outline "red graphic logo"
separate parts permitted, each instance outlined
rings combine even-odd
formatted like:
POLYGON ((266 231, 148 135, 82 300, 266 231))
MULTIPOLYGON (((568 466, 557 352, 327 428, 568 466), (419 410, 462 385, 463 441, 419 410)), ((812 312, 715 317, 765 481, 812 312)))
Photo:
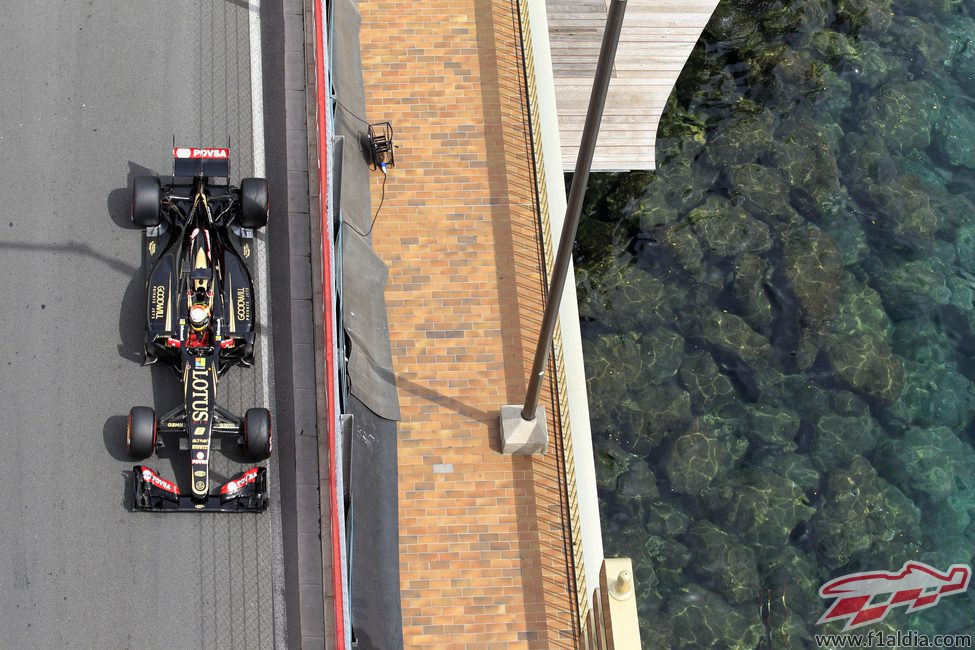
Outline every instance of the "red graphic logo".
POLYGON ((906 606, 909 613, 939 605, 940 597, 963 593, 967 590, 971 575, 971 567, 960 564, 951 565, 944 574, 923 563, 911 561, 905 563, 901 570, 895 573, 879 571, 857 573, 838 577, 824 584, 819 591, 820 598, 837 598, 816 624, 847 619, 842 631, 849 630, 884 620, 893 607, 906 606))
POLYGON ((223 495, 232 494, 237 492, 249 484, 255 482, 258 472, 258 468, 255 467, 248 470, 237 478, 236 480, 232 480, 227 483, 221 488, 220 493, 223 495))
POLYGON ((229 159, 229 149, 225 148, 200 148, 178 147, 173 149, 173 157, 181 159, 229 159))
POLYGON ((173 483, 168 482, 160 477, 154 472, 147 468, 143 468, 142 473, 143 480, 154 486, 174 494, 179 495, 179 488, 173 483))

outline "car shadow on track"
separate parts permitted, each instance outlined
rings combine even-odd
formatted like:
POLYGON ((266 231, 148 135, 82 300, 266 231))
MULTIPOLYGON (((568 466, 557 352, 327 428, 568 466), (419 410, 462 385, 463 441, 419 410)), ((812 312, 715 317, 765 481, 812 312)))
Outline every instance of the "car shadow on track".
MULTIPOLYGON (((144 241, 140 233, 137 243, 133 240, 132 259, 138 260, 131 273, 131 277, 121 300, 119 316, 119 342, 117 349, 120 357, 134 363, 143 364, 144 358, 146 288, 142 249, 144 241)), ((103 433, 105 447, 114 458, 134 465, 141 462, 162 470, 160 461, 169 461, 170 471, 165 473, 175 477, 178 484, 189 485, 189 452, 179 450, 179 435, 158 431, 158 439, 163 443, 149 459, 141 460, 131 458, 128 454, 125 439, 128 414, 112 416, 106 422, 103 433)), ((152 385, 152 406, 158 418, 181 404, 183 396, 180 380, 169 365, 159 362, 144 369, 150 374, 152 385)), ((126 187, 111 190, 107 199, 107 210, 112 221, 120 228, 137 231, 141 229, 132 223, 130 216, 131 188, 134 177, 142 176, 158 176, 156 171, 129 161, 126 187)), ((132 508, 131 470, 126 470, 123 499, 127 508, 132 508)))
POLYGON ((128 172, 125 187, 114 189, 107 196, 107 210, 114 224, 122 229, 135 230, 140 228, 131 221, 131 196, 133 179, 139 176, 160 176, 156 171, 128 160, 128 172))

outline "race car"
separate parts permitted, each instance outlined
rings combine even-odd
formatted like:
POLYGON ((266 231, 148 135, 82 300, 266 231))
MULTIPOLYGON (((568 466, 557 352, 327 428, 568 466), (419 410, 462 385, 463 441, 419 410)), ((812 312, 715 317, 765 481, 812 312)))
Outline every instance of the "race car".
POLYGON ((182 511, 261 512, 267 507, 267 469, 253 466, 219 487, 211 485, 209 468, 212 436, 220 433, 235 437, 247 459, 256 462, 269 458, 272 447, 270 412, 265 408, 249 408, 242 418, 216 403, 218 379, 233 365, 251 366, 254 361, 255 329, 255 291, 250 268, 254 255, 254 232, 268 223, 268 187, 265 178, 243 178, 238 188, 231 185, 229 148, 173 147, 173 183, 163 186, 157 176, 135 177, 132 188, 131 219, 145 230, 143 253, 146 278, 145 364, 162 363, 170 365, 183 382, 184 403, 158 418, 151 407, 137 406, 130 410, 126 435, 127 452, 135 459, 147 459, 161 444, 158 431, 177 432, 190 454, 191 491, 187 494, 146 465, 133 467, 132 484, 135 510, 182 511), (213 182, 223 177, 225 184, 213 182))

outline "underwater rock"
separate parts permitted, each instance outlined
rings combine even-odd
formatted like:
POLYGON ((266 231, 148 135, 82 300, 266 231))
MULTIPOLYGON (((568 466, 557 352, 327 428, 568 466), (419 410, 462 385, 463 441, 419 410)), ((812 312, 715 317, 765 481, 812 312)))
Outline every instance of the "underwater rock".
POLYGON ((935 149, 943 155, 951 165, 964 167, 971 170, 975 170, 975 147, 972 146, 971 135, 975 130, 975 124, 967 105, 961 105, 957 102, 951 102, 945 108, 935 126, 935 132, 938 137, 934 138, 935 149))
POLYGON ((912 424, 923 427, 944 426, 957 430, 967 425, 975 408, 975 395, 971 382, 952 368, 937 364, 922 364, 906 360, 903 392, 899 399, 890 409, 891 415, 907 424, 912 424))
MULTIPOLYGON (((766 596, 771 600, 781 602, 792 611, 801 612, 821 611, 822 600, 818 598, 818 591, 824 576, 819 575, 814 555, 804 552, 789 544, 782 544, 776 553, 758 558, 759 569, 767 589, 766 596)), ((789 648, 794 646, 781 646, 789 648)))
POLYGON ((837 17, 841 25, 849 31, 853 36, 876 36, 886 31, 892 22, 893 14, 890 0, 837 0, 837 17))
POLYGON ((955 236, 955 246, 958 260, 962 268, 970 273, 975 274, 975 223, 964 225, 957 230, 955 236))
POLYGON ((695 276, 701 271, 703 264, 704 252, 697 238, 684 222, 680 226, 666 229, 658 235, 662 250, 678 269, 690 275, 695 276))
MULTIPOLYGON (((953 54, 948 44, 941 38, 945 33, 943 27, 934 25, 931 20, 929 11, 922 12, 921 16, 913 16, 899 10, 895 15, 888 33, 890 39, 889 44, 892 54, 900 54, 910 61, 912 69, 926 68, 928 73, 922 76, 935 76, 939 73, 944 74, 953 54)), ((937 6, 940 0, 934 0, 929 4, 937 6)))
POLYGON ((886 264, 881 266, 878 262, 873 278, 873 285, 882 297, 885 310, 894 321, 906 320, 930 313, 950 302, 951 292, 947 287, 943 273, 933 268, 931 260, 911 260, 898 265, 886 264))
POLYGON ((828 394, 828 403, 832 413, 825 413, 828 415, 832 414, 843 416, 856 418, 863 417, 870 417, 871 413, 869 405, 859 396, 849 391, 841 390, 830 390, 828 394))
POLYGON ((668 205, 662 193, 652 193, 651 195, 641 200, 631 216, 639 225, 641 232, 647 234, 656 232, 663 228, 676 224, 679 220, 679 211, 668 205))
POLYGON ((659 386, 648 386, 642 391, 639 402, 642 410, 646 417, 644 432, 652 447, 661 444, 668 434, 683 432, 690 422, 692 416, 690 397, 687 392, 672 384, 667 384, 659 386))
POLYGON ((589 387, 593 394, 610 396, 629 393, 629 387, 634 384, 641 385, 646 378, 642 376, 645 370, 638 333, 632 332, 627 334, 613 334, 600 336, 595 342, 585 341, 584 348, 589 387))
POLYGON ((629 557, 644 556, 651 560, 655 569, 655 574, 662 588, 674 590, 687 582, 687 578, 684 574, 684 570, 693 555, 689 548, 675 539, 651 535, 644 540, 637 537, 643 544, 643 553, 633 554, 629 557))
POLYGON ((870 194, 877 211, 875 224, 879 227, 886 229, 896 238, 907 244, 916 245, 918 240, 922 243, 932 238, 940 225, 939 217, 930 206, 930 202, 920 185, 920 181, 916 176, 900 175, 886 185, 871 185, 870 194))
POLYGON ((722 169, 758 161, 772 146, 772 138, 778 124, 778 118, 769 110, 755 113, 739 115, 725 124, 707 143, 704 156, 707 163, 717 169, 722 169))
POLYGON ((737 258, 734 268, 734 277, 731 284, 732 293, 740 308, 738 313, 742 316, 749 326, 757 332, 764 333, 769 331, 772 317, 772 306, 764 288, 769 281, 771 270, 768 264, 763 258, 746 252, 737 258))
POLYGON ((765 632, 759 617, 755 616, 753 607, 745 611, 729 606, 722 597, 694 583, 686 583, 676 589, 667 603, 665 612, 672 623, 673 635, 669 643, 658 647, 693 650, 754 650, 765 632))
POLYGON ((784 477, 796 485, 806 493, 814 490, 819 486, 820 475, 807 455, 771 450, 756 457, 754 466, 784 477))
POLYGON ((938 167, 931 159, 927 152, 914 150, 906 156, 897 158, 895 162, 901 174, 917 176, 922 188, 928 193, 933 210, 935 205, 934 194, 938 195, 938 200, 950 202, 955 199, 957 195, 947 192, 946 188, 951 181, 953 174, 947 170, 938 167))
POLYGON ((645 460, 636 460, 625 473, 618 478, 616 489, 616 496, 621 499, 641 499, 651 501, 659 496, 654 475, 648 464, 645 460))
POLYGON ((858 43, 860 47, 862 67, 851 71, 851 77, 856 79, 857 83, 863 84, 864 92, 871 94, 879 86, 889 80, 902 79, 908 76, 907 69, 907 63, 899 57, 895 58, 890 57, 887 50, 874 41, 862 39, 858 43))
POLYGON ((774 227, 796 226, 802 223, 802 219, 790 203, 790 190, 780 170, 759 164, 748 164, 734 167, 728 170, 729 180, 729 194, 732 200, 743 208, 751 215, 774 227))
POLYGON ((822 565, 830 569, 843 566, 878 543, 888 543, 900 535, 915 535, 920 521, 920 511, 903 493, 878 476, 876 471, 864 457, 856 456, 848 466, 835 469, 828 474, 822 507, 812 516, 811 523, 817 554, 822 565))
MULTIPOLYGON (((941 231, 957 232, 957 230, 968 224, 968 215, 975 214, 975 205, 968 196, 944 188, 925 185, 928 195, 928 204, 937 216, 941 231)), ((955 264, 957 258, 941 256, 947 264, 955 264)), ((946 241, 937 238, 933 243, 948 245, 946 241)), ((953 184, 956 176, 950 176, 947 182, 953 184)), ((963 170, 963 173, 971 173, 963 170)))
POLYGON ((743 210, 724 198, 711 196, 701 205, 692 210, 687 218, 703 249, 721 257, 734 257, 745 252, 761 253, 770 249, 772 244, 767 224, 750 217, 743 210))
POLYGON ((824 343, 823 338, 820 332, 809 328, 801 329, 793 354, 794 359, 799 370, 807 370, 814 364, 824 343))
POLYGON ((909 152, 913 149, 923 150, 931 144, 931 136, 932 126, 940 115, 940 98, 931 83, 925 80, 913 81, 887 84, 871 96, 861 116, 861 129, 865 132, 875 132, 883 137, 885 143, 890 151, 895 154, 909 152))
POLYGON ((900 395, 904 382, 904 371, 899 358, 892 353, 888 344, 875 334, 864 332, 851 335, 841 336, 829 335, 823 348, 838 376, 854 390, 889 404, 895 402, 900 395))
POLYGON ((650 383, 654 367, 653 362, 645 364, 645 357, 634 332, 627 335, 604 335, 594 342, 586 341, 584 347, 588 378, 587 382, 590 399, 590 413, 596 431, 607 433, 611 432, 625 451, 637 454, 645 454, 662 441, 668 432, 682 430, 691 417, 689 395, 673 384, 657 385, 650 383))
MULTIPOLYGON (((897 0, 897 5, 900 10, 911 14, 925 16, 931 14, 935 14, 940 17, 946 17, 956 12, 962 4, 962 0, 897 0)), ((969 25, 969 29, 975 28, 975 25, 969 25)))
POLYGON ((961 493, 965 495, 969 507, 975 506, 975 499, 971 499, 975 491, 975 452, 970 445, 964 442, 948 427, 917 428, 911 426, 901 437, 886 440, 878 447, 875 461, 878 471, 907 494, 917 499, 923 499, 925 504, 945 502, 950 496, 961 493))
POLYGON ((829 69, 827 65, 813 57, 809 51, 786 47, 775 50, 775 59, 769 72, 772 90, 775 94, 778 101, 785 102, 798 97, 808 98, 825 89, 827 84, 826 79, 826 74, 829 69))
POLYGON ((724 406, 734 403, 736 399, 736 392, 729 378, 723 374, 708 352, 701 350, 697 350, 687 354, 679 371, 679 377, 682 384, 687 390, 690 397, 693 410, 697 413, 715 412, 724 406))
POLYGON ((939 334, 939 327, 928 318, 923 316, 915 319, 899 321, 894 327, 893 342, 894 348, 900 351, 901 356, 906 360, 915 362, 921 365, 930 365, 954 368, 950 343, 947 338, 939 334))
POLYGON ((673 491, 688 495, 698 495, 720 474, 730 470, 744 454, 747 449, 747 440, 724 434, 696 420, 689 431, 676 439, 666 453, 663 465, 673 491))
MULTIPOLYGON (((763 32, 768 36, 777 36, 782 34, 807 33, 815 32, 823 27, 827 19, 827 6, 815 0, 795 0, 791 2, 772 2, 752 10, 751 15, 758 18, 763 32)), ((775 45, 764 41, 761 46, 767 49, 775 45)))
MULTIPOLYGON (((673 627, 669 616, 657 611, 651 611, 647 612, 639 612, 640 637, 644 648, 665 648, 670 647, 673 634, 673 627)), ((641 601, 638 600, 638 608, 641 601)))
POLYGON ((870 255, 870 248, 867 239, 866 233, 862 227, 860 215, 853 206, 853 200, 845 196, 834 203, 821 204, 820 209, 822 215, 817 224, 834 239, 841 254, 842 262, 845 267, 855 266, 870 255))
POLYGON ((593 436, 593 442, 597 487, 606 490, 612 490, 616 487, 619 477, 624 474, 636 458, 633 454, 624 451, 615 440, 606 436, 593 436))
POLYGON ((692 523, 687 534, 693 555, 689 566, 699 574, 705 577, 707 586, 723 596, 731 604, 739 604, 755 600, 758 596, 760 582, 754 554, 736 538, 707 521, 703 520, 692 523))
POLYGON ((772 446, 787 451, 793 451, 797 445, 794 441, 800 425, 800 417, 795 411, 786 408, 763 404, 761 405, 746 405, 745 410, 745 415, 743 419, 743 430, 745 435, 752 443, 772 446))
POLYGON ((711 519, 762 553, 777 552, 777 547, 787 542, 791 532, 800 522, 807 521, 816 511, 809 506, 803 489, 786 477, 755 466, 733 471, 715 481, 701 492, 701 502, 711 519))
MULTIPOLYGON (((967 16, 955 16, 949 28, 949 33, 952 37, 953 48, 952 61, 950 68, 953 79, 958 83, 962 90, 970 95, 975 94, 975 38, 971 35, 975 34, 975 20, 967 16)), ((944 0, 948 3, 953 0, 944 0)))
POLYGON ((763 403, 793 409, 806 418, 814 419, 830 411, 830 393, 819 386, 813 378, 802 375, 786 374, 774 374, 761 384, 761 398, 763 403))
POLYGON ((640 358, 643 368, 640 379, 653 383, 662 383, 674 377, 681 365, 683 358, 684 341, 678 334, 665 328, 653 328, 644 332, 640 337, 639 346, 640 358))
POLYGON ((804 321, 815 330, 819 330, 835 315, 839 283, 843 272, 842 258, 832 238, 827 233, 816 227, 811 225, 799 229, 792 233, 785 242, 782 262, 784 274, 800 306, 804 321))
POLYGON ((758 25, 754 18, 737 3, 719 3, 706 26, 705 33, 711 38, 739 48, 746 48, 749 41, 759 37, 758 30, 758 25))
MULTIPOLYGON (((815 122, 810 118, 794 117, 780 123, 770 160, 783 172, 787 183, 794 189, 800 189, 811 197, 813 203, 830 202, 842 193, 835 151, 839 149, 837 141, 839 135, 835 127, 815 122)), ((829 74, 824 73, 822 77, 823 89, 828 87, 829 74)))
POLYGON ((682 534, 686 531, 690 523, 690 518, 682 509, 681 504, 677 501, 663 498, 654 502, 648 512, 646 520, 646 529, 652 535, 672 538, 682 534))
POLYGON ((728 312, 702 308, 680 315, 681 319, 679 325, 686 338, 696 339, 717 350, 737 356, 754 368, 768 365, 769 341, 750 328, 742 318, 728 312))
POLYGON ((832 323, 832 330, 834 334, 850 336, 863 332, 879 336, 889 342, 893 329, 893 325, 884 308, 880 294, 868 285, 858 281, 852 275, 846 274, 842 278, 837 299, 837 314, 832 323))
POLYGON ((842 33, 831 29, 823 29, 814 33, 810 39, 810 45, 820 58, 838 71, 861 66, 860 53, 855 41, 842 33))
POLYGON ((684 150, 681 155, 673 158, 665 165, 657 168, 656 173, 660 180, 659 190, 668 205, 682 213, 689 211, 702 202, 711 191, 718 174, 716 170, 708 171, 699 166, 695 166, 693 152, 684 150))
POLYGON ((849 133, 843 140, 844 155, 840 158, 844 174, 844 183, 848 192, 858 203, 869 208, 874 204, 873 193, 876 187, 882 188, 900 174, 897 162, 889 150, 880 134, 874 133, 849 133))
POLYGON ((602 323, 619 332, 640 331, 651 325, 664 324, 673 320, 673 296, 662 282, 645 271, 631 264, 627 264, 605 270, 598 278, 580 276, 578 280, 580 318, 602 323))
POLYGON ((832 414, 823 415, 816 423, 811 446, 811 460, 819 471, 827 472, 839 466, 848 464, 856 455, 867 455, 877 444, 879 437, 879 428, 873 418, 868 415, 857 417, 848 417, 832 414))

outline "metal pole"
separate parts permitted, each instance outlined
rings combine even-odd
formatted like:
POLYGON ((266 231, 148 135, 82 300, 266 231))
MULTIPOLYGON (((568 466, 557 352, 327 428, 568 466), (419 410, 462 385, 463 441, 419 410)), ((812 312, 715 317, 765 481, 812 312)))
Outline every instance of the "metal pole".
POLYGON ((611 0, 585 123, 566 208, 566 213, 539 337, 524 405, 521 415, 523 420, 534 420, 560 305, 591 167, 595 147, 609 85, 627 0, 611 0))

